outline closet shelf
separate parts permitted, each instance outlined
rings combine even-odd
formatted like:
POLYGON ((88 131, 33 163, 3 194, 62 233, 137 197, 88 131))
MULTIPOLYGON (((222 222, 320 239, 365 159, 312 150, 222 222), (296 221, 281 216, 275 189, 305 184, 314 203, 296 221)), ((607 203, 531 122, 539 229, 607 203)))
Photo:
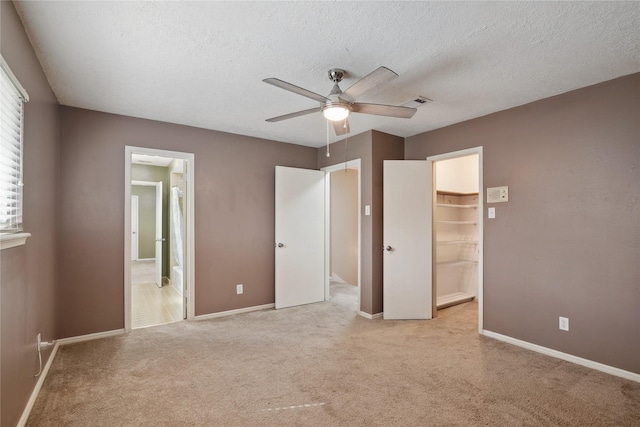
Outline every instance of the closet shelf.
POLYGON ((445 245, 449 245, 468 244, 478 244, 478 240, 452 240, 448 241, 438 241, 437 244, 445 245))
POLYGON ((474 295, 462 292, 453 292, 455 293, 448 294, 437 298, 437 308, 440 309, 465 302, 472 301, 475 297, 474 295))
POLYGON ((456 208, 463 209, 477 208, 479 206, 478 204, 460 205, 456 204, 452 204, 438 203, 437 206, 440 207, 456 208))
POLYGON ((437 224, 446 224, 465 225, 473 225, 477 224, 477 221, 448 221, 444 220, 446 221, 436 221, 437 224))
POLYGON ((478 261, 466 260, 455 260, 451 261, 446 261, 436 262, 437 267, 446 267, 463 265, 470 264, 475 265, 473 264, 478 264, 478 261))

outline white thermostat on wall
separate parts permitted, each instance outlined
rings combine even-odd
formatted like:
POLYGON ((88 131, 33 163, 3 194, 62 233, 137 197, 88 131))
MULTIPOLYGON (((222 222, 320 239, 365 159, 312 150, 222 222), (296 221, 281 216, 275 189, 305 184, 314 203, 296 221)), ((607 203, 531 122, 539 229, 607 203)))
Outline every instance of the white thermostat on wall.
POLYGON ((487 188, 487 203, 508 202, 508 186, 503 186, 500 187, 487 188))

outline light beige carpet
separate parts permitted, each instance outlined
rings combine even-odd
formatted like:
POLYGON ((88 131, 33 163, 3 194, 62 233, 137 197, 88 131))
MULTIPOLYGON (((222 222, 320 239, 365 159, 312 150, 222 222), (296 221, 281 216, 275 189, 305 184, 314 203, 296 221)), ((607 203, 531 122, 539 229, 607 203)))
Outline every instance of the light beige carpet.
POLYGON ((640 384, 611 376, 477 335, 477 305, 472 302, 446 309, 433 321, 402 321, 368 320, 356 315, 354 292, 358 289, 348 285, 333 285, 334 298, 329 302, 287 309, 256 312, 207 321, 183 322, 132 331, 129 335, 61 347, 29 419, 30 426, 640 426, 640 384))

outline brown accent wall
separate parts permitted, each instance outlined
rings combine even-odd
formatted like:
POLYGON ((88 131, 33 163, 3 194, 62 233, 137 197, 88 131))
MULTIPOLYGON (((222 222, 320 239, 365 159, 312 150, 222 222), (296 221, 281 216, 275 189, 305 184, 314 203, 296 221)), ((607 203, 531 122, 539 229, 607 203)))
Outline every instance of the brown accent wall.
POLYGON ((384 245, 383 237, 383 160, 404 160, 404 139, 400 137, 375 131, 374 130, 372 142, 373 149, 372 180, 373 197, 372 210, 372 245, 373 275, 372 298, 373 314, 383 313, 383 254, 382 249, 384 245))
POLYGON ((428 156, 483 145, 484 198, 488 187, 509 185, 509 202, 496 204, 496 219, 484 219, 484 328, 491 331, 640 374, 640 119, 640 74, 635 74, 405 139, 406 159, 423 159, 428 156), (558 316, 570 318, 570 332, 563 332, 558 329, 558 316))
MULTIPOLYGON (((56 223, 57 219, 59 122, 58 104, 26 35, 12 2, 2 1, 0 5, 0 29, 1 53, 18 79, 28 92, 31 101, 25 105, 24 148, 24 230, 32 234, 25 245, 0 251, 0 315, 1 359, 0 425, 5 426, 16 426, 38 378, 33 377, 38 368, 36 337, 40 331, 44 340, 57 339, 57 236, 56 223)), ((43 351, 43 365, 47 361, 51 351, 43 351)))
POLYGON ((404 158, 403 138, 373 130, 349 137, 345 145, 345 140, 338 141, 330 145, 331 157, 326 158, 326 147, 317 148, 318 169, 345 162, 345 148, 347 153, 346 160, 361 159, 361 204, 360 209, 361 219, 361 293, 360 310, 369 314, 377 314, 382 312, 382 217, 382 160, 399 160, 404 158), (371 205, 371 216, 364 216, 364 205, 371 205))
POLYGON ((373 307, 371 294, 372 290, 372 258, 371 254, 372 238, 372 225, 371 216, 364 216, 364 205, 372 205, 372 142, 372 130, 349 137, 345 145, 345 140, 338 141, 330 145, 331 157, 326 157, 326 147, 320 147, 316 151, 318 169, 342 163, 348 160, 361 159, 361 204, 360 208, 361 220, 361 293, 360 310, 367 313, 372 314, 373 307), (345 157, 345 149, 347 154, 345 157))
POLYGON ((61 106, 60 249, 60 337, 68 337, 124 328, 124 179, 125 145, 195 153, 195 314, 200 315, 266 304, 274 302, 274 217, 275 165, 314 169, 316 165, 316 150, 312 148, 172 124, 61 106), (244 295, 236 295, 236 283, 244 283, 244 295))

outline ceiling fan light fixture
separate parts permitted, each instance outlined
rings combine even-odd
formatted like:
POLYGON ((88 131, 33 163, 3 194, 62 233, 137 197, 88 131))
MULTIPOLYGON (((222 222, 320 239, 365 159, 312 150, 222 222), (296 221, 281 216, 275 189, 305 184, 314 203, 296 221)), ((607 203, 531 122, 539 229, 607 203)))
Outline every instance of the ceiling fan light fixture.
POLYGON ((335 104, 330 104, 326 106, 322 109, 324 117, 330 121, 341 121, 347 118, 350 112, 350 108, 346 104, 342 103, 333 103, 335 104))

